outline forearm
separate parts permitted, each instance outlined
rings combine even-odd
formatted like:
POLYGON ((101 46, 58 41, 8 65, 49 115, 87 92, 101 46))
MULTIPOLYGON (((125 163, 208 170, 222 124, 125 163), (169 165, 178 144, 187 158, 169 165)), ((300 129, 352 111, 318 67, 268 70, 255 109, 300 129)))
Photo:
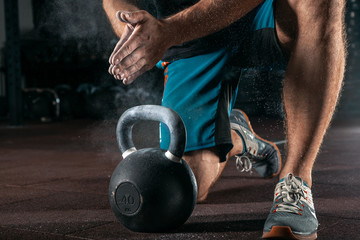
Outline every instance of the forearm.
POLYGON ((103 7, 106 13, 111 24, 116 35, 120 38, 123 32, 124 27, 126 24, 122 22, 117 18, 116 13, 119 11, 126 11, 130 12, 139 10, 139 7, 137 3, 137 0, 103 0, 103 7))
POLYGON ((172 37, 173 45, 175 45, 202 37, 218 31, 228 26, 239 19, 244 16, 253 9, 260 4, 264 0, 200 0, 198 3, 168 18, 163 20, 166 23, 171 26, 172 32, 172 37))

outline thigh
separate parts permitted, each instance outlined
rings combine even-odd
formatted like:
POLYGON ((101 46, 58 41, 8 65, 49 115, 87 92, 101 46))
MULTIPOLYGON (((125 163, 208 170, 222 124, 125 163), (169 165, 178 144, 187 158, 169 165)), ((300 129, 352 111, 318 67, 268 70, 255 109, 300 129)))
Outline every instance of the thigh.
MULTIPOLYGON (((173 109, 181 116, 186 126, 187 136, 186 152, 214 147, 218 147, 221 160, 232 147, 229 120, 229 114, 237 88, 237 79, 227 79, 227 70, 229 58, 229 53, 227 49, 222 49, 217 51, 195 57, 178 60, 170 63, 163 64, 165 71, 165 85, 162 105, 173 109)), ((161 123, 160 132, 160 144, 161 148, 167 148, 169 141, 169 134, 167 128, 161 123)))

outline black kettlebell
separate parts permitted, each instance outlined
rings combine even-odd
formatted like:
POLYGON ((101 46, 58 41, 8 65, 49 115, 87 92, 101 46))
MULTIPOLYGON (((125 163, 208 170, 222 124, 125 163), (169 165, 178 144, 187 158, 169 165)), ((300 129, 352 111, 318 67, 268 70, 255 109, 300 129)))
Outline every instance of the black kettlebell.
POLYGON ((123 225, 132 231, 141 232, 162 232, 172 230, 183 224, 190 216, 195 206, 197 195, 197 187, 195 177, 187 163, 181 158, 184 152, 186 141, 186 132, 184 124, 179 115, 174 111, 165 107, 154 105, 144 105, 134 107, 126 111, 118 121, 116 133, 120 150, 124 159, 120 162, 114 171, 110 181, 109 192, 109 198, 111 207, 116 216, 123 225), (132 139, 132 127, 138 120, 150 120, 162 122, 168 126, 171 134, 171 139, 169 149, 165 150, 157 148, 149 148, 137 150, 134 146, 132 139))

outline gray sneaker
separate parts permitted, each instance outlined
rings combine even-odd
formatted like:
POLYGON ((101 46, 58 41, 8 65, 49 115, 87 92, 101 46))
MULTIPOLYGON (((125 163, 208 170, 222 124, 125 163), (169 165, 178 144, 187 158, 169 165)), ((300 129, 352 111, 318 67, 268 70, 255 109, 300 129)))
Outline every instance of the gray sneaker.
POLYGON ((318 221, 316 217, 310 188, 306 184, 301 178, 295 177, 290 173, 284 178, 280 180, 275 189, 274 200, 270 213, 265 223, 262 238, 303 239, 309 240, 317 238, 318 221))
POLYGON ((236 160, 236 165, 238 169, 242 172, 251 172, 252 168, 260 175, 265 178, 275 176, 279 174, 281 167, 281 155, 279 150, 276 145, 272 142, 263 139, 256 134, 252 128, 249 119, 245 113, 240 110, 234 109, 230 115, 230 119, 231 129, 235 130, 242 138, 245 145, 245 153, 235 156, 236 160))

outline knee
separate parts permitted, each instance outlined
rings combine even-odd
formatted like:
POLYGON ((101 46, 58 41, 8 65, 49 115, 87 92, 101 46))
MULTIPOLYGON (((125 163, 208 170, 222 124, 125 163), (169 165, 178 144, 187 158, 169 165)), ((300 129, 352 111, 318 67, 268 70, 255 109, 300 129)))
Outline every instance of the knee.
POLYGON ((304 42, 313 46, 324 46, 329 45, 333 42, 339 43, 344 42, 344 18, 345 0, 295 0, 277 0, 277 23, 279 40, 284 46, 288 45, 290 50, 294 47, 296 43, 304 43, 304 42))
MULTIPOLYGON (((335 14, 344 10, 345 4, 345 0, 315 0, 317 1, 311 0, 285 0, 289 7, 298 15, 303 15, 310 16, 315 19, 316 18, 320 18, 335 14)), ((284 1, 284 0, 278 0, 280 1, 284 1)))

